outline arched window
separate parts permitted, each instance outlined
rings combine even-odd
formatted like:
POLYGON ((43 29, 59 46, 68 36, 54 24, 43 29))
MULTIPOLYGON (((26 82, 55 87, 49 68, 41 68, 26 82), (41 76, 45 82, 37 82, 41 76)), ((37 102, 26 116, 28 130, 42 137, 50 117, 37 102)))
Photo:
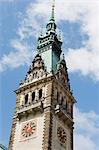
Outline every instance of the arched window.
POLYGON ((40 89, 39 92, 39 99, 43 98, 42 97, 42 89, 40 89))
POLYGON ((32 101, 36 100, 35 99, 35 92, 33 92, 32 95, 32 101))
POLYGON ((33 79, 35 79, 35 72, 33 75, 33 79))
POLYGON ((68 106, 67 101, 66 102, 66 111, 67 109, 68 106))
POLYGON ((59 93, 57 91, 57 102, 59 102, 60 96, 59 98, 59 93))
POLYGON ((29 103, 28 102, 28 94, 26 94, 25 97, 25 104, 29 103))
POLYGON ((36 73, 36 79, 37 77, 37 71, 36 73))

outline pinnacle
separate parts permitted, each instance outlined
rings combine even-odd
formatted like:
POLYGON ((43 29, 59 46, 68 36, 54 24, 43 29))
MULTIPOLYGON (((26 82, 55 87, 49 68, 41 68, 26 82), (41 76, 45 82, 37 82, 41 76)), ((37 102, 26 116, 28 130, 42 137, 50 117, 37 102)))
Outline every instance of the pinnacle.
POLYGON ((52 5, 52 6, 51 19, 49 19, 54 21, 55 16, 54 18, 55 14, 55 0, 53 0, 52 5))

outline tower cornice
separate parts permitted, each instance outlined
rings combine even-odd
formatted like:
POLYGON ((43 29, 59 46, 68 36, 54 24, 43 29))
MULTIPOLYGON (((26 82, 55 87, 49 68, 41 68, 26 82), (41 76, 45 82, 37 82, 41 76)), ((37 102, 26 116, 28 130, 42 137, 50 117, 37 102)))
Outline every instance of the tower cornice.
POLYGON ((26 84, 25 85, 20 87, 16 90, 15 91, 16 95, 17 94, 25 90, 34 86, 36 86, 42 83, 46 83, 50 81, 52 81, 53 77, 51 74, 50 76, 48 76, 42 79, 37 80, 37 81, 26 84))

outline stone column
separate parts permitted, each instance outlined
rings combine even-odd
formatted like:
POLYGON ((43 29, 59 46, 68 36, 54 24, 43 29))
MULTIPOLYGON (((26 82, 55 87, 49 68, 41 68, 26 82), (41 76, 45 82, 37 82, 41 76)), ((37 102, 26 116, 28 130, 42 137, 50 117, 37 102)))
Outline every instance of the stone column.
POLYGON ((39 97, 39 90, 37 88, 35 91, 35 100, 38 101, 39 97))
POLYGON ((32 101, 32 94, 31 90, 28 94, 28 103, 31 103, 32 101))

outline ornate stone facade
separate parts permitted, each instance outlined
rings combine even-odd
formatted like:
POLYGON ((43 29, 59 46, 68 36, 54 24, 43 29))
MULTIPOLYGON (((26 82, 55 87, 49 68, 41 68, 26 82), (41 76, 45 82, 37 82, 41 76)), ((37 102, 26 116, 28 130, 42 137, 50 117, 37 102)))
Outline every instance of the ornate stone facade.
POLYGON ((9 150, 22 150, 26 149, 31 150, 73 150, 73 106, 76 101, 75 100, 71 91, 68 73, 64 56, 61 59, 61 52, 62 52, 61 48, 62 42, 56 32, 56 26, 54 18, 54 4, 52 10, 52 14, 51 18, 46 27, 46 33, 38 38, 38 42, 37 49, 38 53, 33 60, 28 72, 27 73, 25 79, 20 83, 19 87, 16 91, 16 109, 14 114, 12 127, 9 145, 9 150))

